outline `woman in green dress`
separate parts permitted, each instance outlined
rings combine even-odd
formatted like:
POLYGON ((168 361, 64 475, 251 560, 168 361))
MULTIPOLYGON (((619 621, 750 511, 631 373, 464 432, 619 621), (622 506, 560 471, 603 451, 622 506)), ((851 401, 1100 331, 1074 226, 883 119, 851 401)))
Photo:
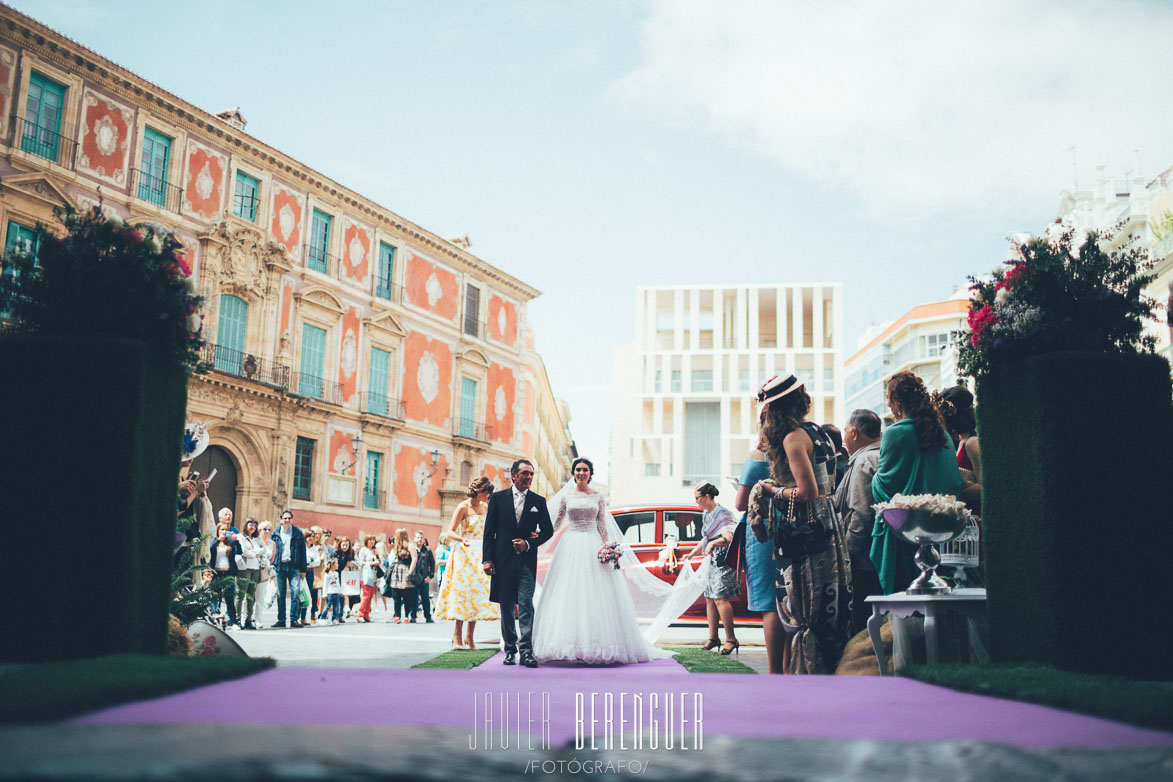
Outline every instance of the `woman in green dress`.
MULTIPOLYGON (((922 380, 915 374, 905 371, 894 374, 887 384, 887 400, 895 421, 882 435, 878 467, 871 483, 874 502, 886 502, 896 495, 946 494, 956 497, 961 489, 961 477, 950 439, 922 380)), ((878 514, 874 524, 870 555, 885 595, 903 591, 919 573, 914 561, 916 547, 899 539, 878 514)))

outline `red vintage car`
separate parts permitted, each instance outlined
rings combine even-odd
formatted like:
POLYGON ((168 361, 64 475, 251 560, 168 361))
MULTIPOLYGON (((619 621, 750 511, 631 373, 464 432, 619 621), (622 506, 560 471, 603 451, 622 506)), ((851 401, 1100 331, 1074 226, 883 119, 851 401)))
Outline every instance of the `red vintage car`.
MULTIPOLYGON (((659 559, 665 534, 676 535, 679 544, 677 549, 678 557, 683 558, 700 541, 703 511, 695 505, 663 505, 631 505, 610 508, 627 541, 646 568, 660 578, 671 583, 675 582, 675 574, 665 572, 659 559)), ((740 594, 732 599, 736 623, 761 624, 761 614, 748 611, 746 585, 743 573, 740 594)), ((678 621, 690 623, 706 621, 705 601, 702 595, 678 621)), ((693 568, 700 566, 699 556, 693 560, 693 568)))

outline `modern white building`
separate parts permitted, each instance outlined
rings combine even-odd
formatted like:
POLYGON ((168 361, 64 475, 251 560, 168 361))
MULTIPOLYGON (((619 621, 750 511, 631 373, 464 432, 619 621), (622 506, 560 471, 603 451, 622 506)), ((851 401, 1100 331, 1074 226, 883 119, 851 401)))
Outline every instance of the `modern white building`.
MULTIPOLYGON (((1173 168, 1168 168, 1150 181, 1142 176, 1138 153, 1132 169, 1119 178, 1109 176, 1104 166, 1098 166, 1094 188, 1065 190, 1060 193, 1058 214, 1063 223, 1072 227, 1080 234, 1088 230, 1110 231, 1112 238, 1105 247, 1112 250, 1140 247, 1148 248, 1155 278, 1144 293, 1166 307, 1173 298, 1173 168)), ((1167 310, 1162 308, 1160 322, 1148 324, 1146 331, 1155 337, 1157 350, 1173 363, 1173 329, 1167 318, 1167 310)))
POLYGON ((955 354, 952 348, 954 332, 967 328, 969 289, 958 289, 948 300, 915 306, 895 321, 871 328, 860 338, 856 352, 846 360, 844 367, 845 381, 846 413, 859 409, 870 409, 882 418, 888 415, 885 391, 887 380, 895 373, 906 370, 914 372, 923 380, 930 391, 957 385, 955 354))
POLYGON ((757 442, 756 393, 761 384, 774 375, 792 373, 804 380, 812 399, 812 419, 818 422, 838 422, 843 414, 842 283, 644 287, 636 290, 636 343, 616 347, 613 380, 614 393, 610 473, 612 501, 616 504, 655 502, 692 502, 691 485, 705 479, 727 489, 726 476, 738 476, 747 453, 757 442))

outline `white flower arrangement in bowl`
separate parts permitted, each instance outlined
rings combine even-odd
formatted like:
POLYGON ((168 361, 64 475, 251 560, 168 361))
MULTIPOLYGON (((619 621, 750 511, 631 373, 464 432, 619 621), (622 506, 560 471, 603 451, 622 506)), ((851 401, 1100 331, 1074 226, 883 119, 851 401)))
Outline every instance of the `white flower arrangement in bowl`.
POLYGON ((935 545, 949 542, 963 533, 970 516, 967 506, 953 495, 930 494, 916 495, 896 494, 890 501, 878 503, 872 506, 898 538, 920 547, 914 559, 923 573, 908 587, 907 594, 945 594, 952 591, 945 582, 935 574, 935 568, 940 562, 940 554, 935 545))

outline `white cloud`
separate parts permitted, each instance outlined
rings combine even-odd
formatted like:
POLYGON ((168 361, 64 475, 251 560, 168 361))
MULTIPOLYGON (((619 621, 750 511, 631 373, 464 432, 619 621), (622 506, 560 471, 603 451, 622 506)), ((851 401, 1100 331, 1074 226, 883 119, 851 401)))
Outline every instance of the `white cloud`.
POLYGON ((683 119, 701 112, 716 131, 775 160, 783 168, 851 192, 876 212, 927 212, 1018 196, 1049 199, 1072 182, 1071 146, 1077 148, 1081 186, 1088 187, 1093 164, 1106 163, 1112 175, 1122 175, 1140 148, 1148 178, 1173 165, 1173 105, 1166 90, 1173 66, 1173 3, 1043 3, 1030 0, 951 3, 929 2, 704 2, 664 0, 653 7, 644 23, 642 62, 619 86, 627 98, 683 119))

